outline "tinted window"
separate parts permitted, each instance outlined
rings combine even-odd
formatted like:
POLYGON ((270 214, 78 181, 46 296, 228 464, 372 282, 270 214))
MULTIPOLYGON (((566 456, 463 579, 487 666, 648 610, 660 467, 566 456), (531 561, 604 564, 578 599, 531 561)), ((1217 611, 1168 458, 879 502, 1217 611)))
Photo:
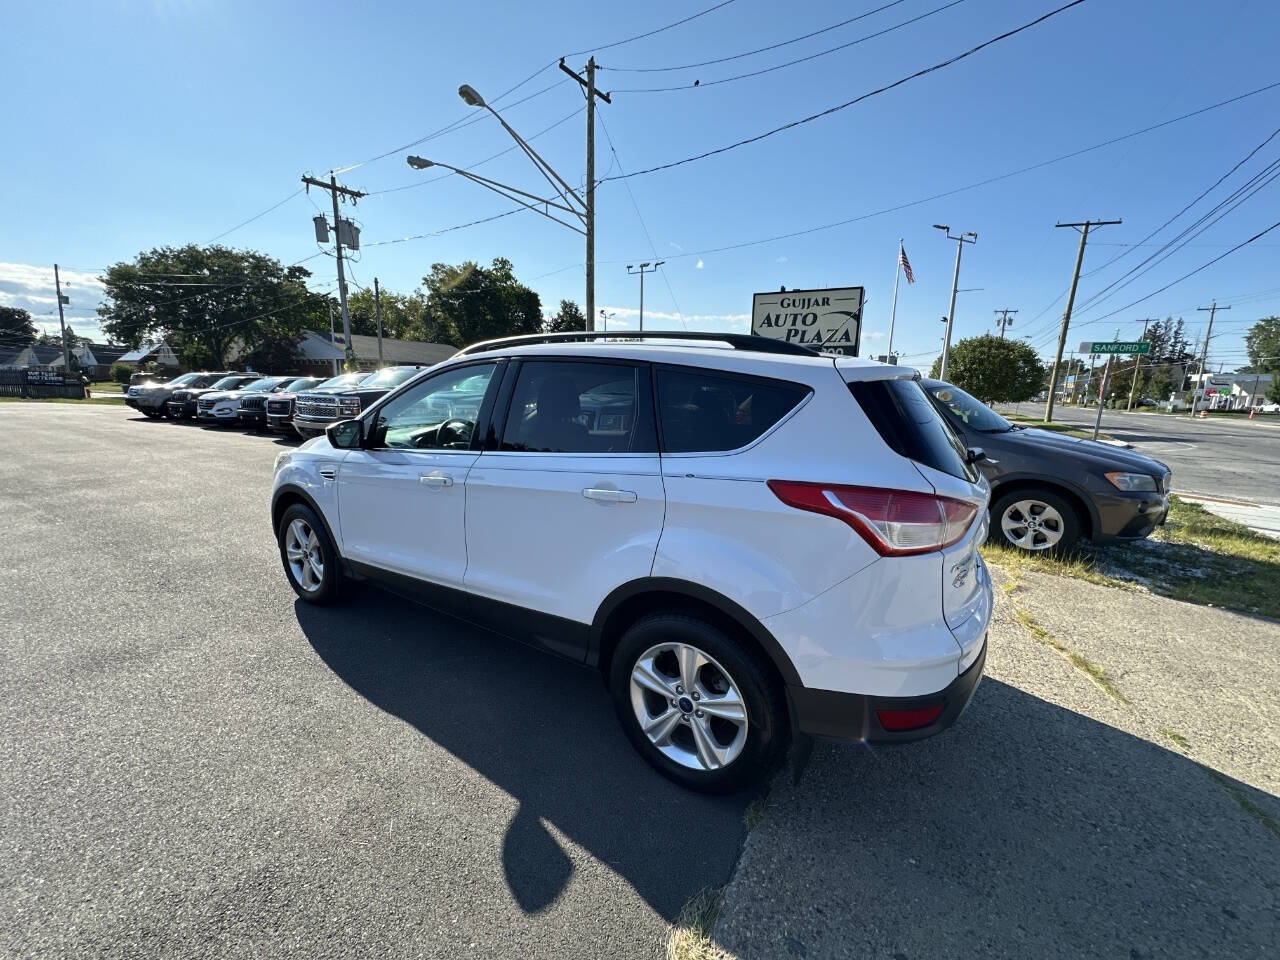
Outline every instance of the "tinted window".
POLYGON ((356 373, 354 374, 342 374, 323 381, 318 385, 317 389, 328 389, 341 387, 352 386, 358 383, 368 375, 356 373))
POLYGON ((501 449, 510 451, 584 453, 625 453, 653 447, 644 443, 632 444, 637 437, 638 396, 643 395, 638 379, 647 369, 629 365, 583 362, 534 361, 524 363, 519 372, 503 434, 501 449))
POLYGON ((284 378, 264 378, 250 383, 244 387, 245 392, 264 392, 273 390, 278 387, 284 382, 284 378))
POLYGON ((924 387, 942 406, 970 429, 985 433, 1007 432, 1013 429, 1010 422, 982 403, 965 392, 949 384, 924 387))
POLYGON ((664 450, 668 452, 713 452, 733 450, 750 444, 797 406, 810 392, 808 387, 792 383, 689 370, 659 369, 657 376, 660 418, 664 450))
POLYGON ((928 399, 919 383, 913 380, 877 380, 850 383, 850 390, 887 445, 900 455, 924 465, 959 478, 974 481, 978 476, 965 462, 966 449, 928 399))
POLYGON ((484 396, 496 368, 495 363, 467 366, 443 372, 409 388, 377 409, 372 440, 374 446, 420 449, 469 449, 484 396))

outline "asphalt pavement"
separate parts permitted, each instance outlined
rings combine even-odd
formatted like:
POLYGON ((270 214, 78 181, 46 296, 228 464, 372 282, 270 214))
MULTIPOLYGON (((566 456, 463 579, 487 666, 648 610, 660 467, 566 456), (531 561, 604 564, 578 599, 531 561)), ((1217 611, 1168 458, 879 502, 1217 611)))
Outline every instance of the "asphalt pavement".
MULTIPOLYGON (((1280 421, 1280 416, 1270 415, 1251 420, 1209 416, 1204 419, 1162 414, 1103 410, 1101 429, 1115 438, 1131 444, 1135 449, 1162 461, 1172 469, 1174 493, 1195 493, 1267 504, 1280 504, 1280 421)), ((1055 405, 1054 419, 1092 429, 1097 413, 1097 408, 1055 405)), ((1044 404, 1023 404, 1007 408, 1027 416, 1043 417, 1044 404)))
POLYGON ((744 836, 743 809, 751 797, 709 798, 683 791, 651 772, 621 733, 597 674, 467 626, 368 587, 333 609, 297 602, 282 573, 268 515, 272 462, 283 443, 266 437, 148 420, 120 407, 7 403, 0 408, 6 453, 0 460, 0 509, 5 547, 0 567, 0 714, 7 734, 0 742, 4 909, 0 911, 0 957, 660 957, 678 910, 697 890, 727 882, 744 836))

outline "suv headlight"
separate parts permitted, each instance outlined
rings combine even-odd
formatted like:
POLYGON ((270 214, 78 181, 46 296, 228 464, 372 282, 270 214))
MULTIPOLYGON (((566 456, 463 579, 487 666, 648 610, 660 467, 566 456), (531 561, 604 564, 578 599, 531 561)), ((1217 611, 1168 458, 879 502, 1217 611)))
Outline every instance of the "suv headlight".
POLYGON ((1156 492, 1156 480, 1150 475, 1124 472, 1106 472, 1105 477, 1118 489, 1125 492, 1156 492))

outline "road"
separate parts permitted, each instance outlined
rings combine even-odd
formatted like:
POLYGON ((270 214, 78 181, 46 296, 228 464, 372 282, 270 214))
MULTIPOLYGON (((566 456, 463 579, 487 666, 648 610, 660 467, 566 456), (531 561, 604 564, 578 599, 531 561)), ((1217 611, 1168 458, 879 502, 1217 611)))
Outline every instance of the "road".
MULTIPOLYGON (((1280 504, 1280 488, 1275 479, 1280 473, 1280 417, 1251 421, 1222 418, 1193 419, 1189 417, 1106 410, 1102 416, 1102 431, 1133 445, 1134 449, 1163 461, 1172 469, 1174 491, 1245 500, 1265 504, 1280 504)), ((1056 406, 1054 419, 1093 428, 1097 409, 1056 406)), ((1043 416, 1043 404, 1025 404, 1008 408, 1024 415, 1043 416)))
POLYGON ((728 881, 744 835, 743 809, 751 797, 709 798, 682 791, 649 771, 622 735, 597 675, 368 588, 333 609, 298 603, 284 579, 267 515, 272 464, 283 440, 145 420, 120 407, 6 403, 0 409, 8 455, 0 459, 0 517, 4 517, 5 555, 0 564, 0 723, 0 790, 4 840, 0 956, 17 957, 659 957, 671 922, 693 893, 728 881))

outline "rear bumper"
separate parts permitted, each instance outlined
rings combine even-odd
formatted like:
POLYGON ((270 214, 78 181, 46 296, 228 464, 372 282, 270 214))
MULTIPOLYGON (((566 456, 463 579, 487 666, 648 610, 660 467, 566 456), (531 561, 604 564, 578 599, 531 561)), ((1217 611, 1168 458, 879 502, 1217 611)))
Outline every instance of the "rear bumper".
POLYGON ((798 732, 826 738, 881 743, 903 742, 921 739, 940 733, 955 722, 970 702, 981 680, 988 643, 984 637, 981 650, 973 664, 944 689, 932 694, 908 697, 871 696, 815 689, 788 685, 787 691, 794 727, 798 732), (885 730, 878 717, 877 710, 912 710, 932 707, 943 703, 943 710, 932 723, 910 730, 885 730))

